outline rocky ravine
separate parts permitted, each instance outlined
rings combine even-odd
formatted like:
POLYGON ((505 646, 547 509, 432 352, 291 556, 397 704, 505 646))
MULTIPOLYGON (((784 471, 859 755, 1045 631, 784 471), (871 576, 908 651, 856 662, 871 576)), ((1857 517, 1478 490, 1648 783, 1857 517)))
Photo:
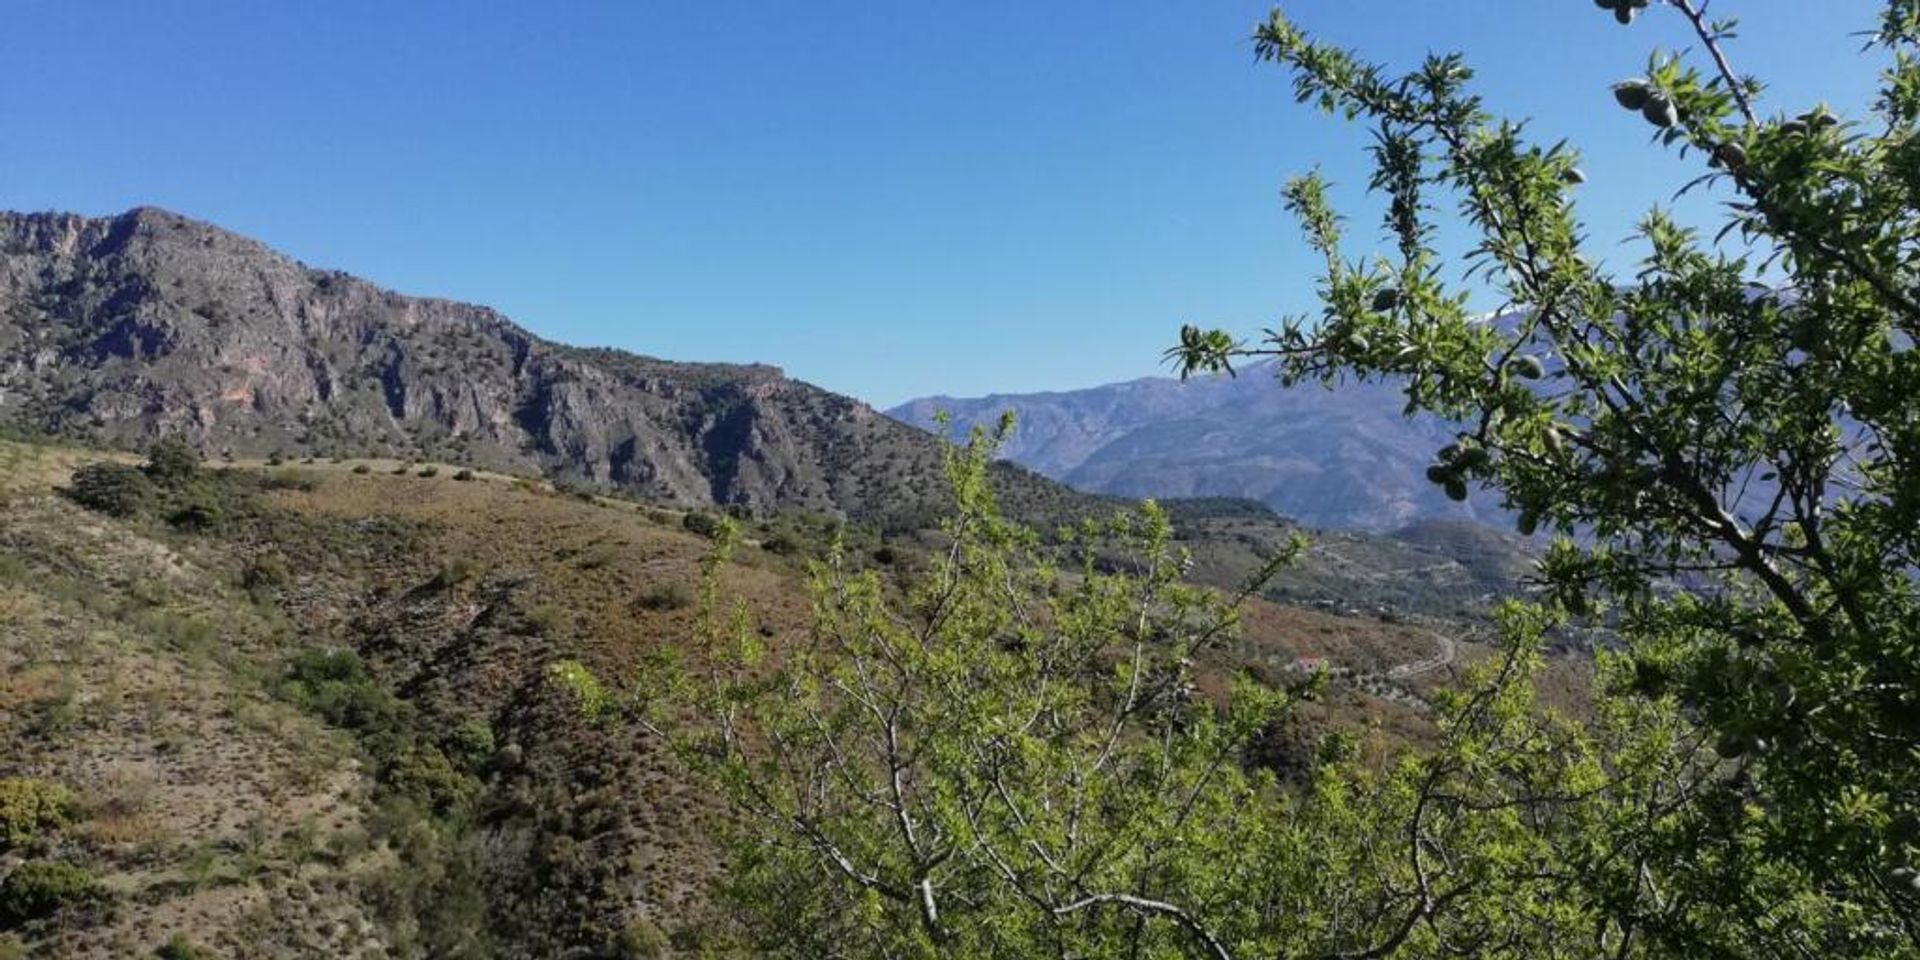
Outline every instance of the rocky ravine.
MULTIPOLYGON (((400 295, 340 272, 312 269, 253 240, 160 209, 140 208, 115 217, 0 213, 0 421, 36 432, 139 448, 163 433, 180 432, 214 455, 422 456, 527 472, 683 505, 738 504, 754 509, 799 508, 864 518, 922 510, 943 496, 936 442, 857 401, 790 379, 770 366, 673 363, 615 351, 572 348, 540 339, 487 307, 400 295)), ((1023 470, 1002 477, 1017 504, 1073 501, 1073 494, 1023 470)))

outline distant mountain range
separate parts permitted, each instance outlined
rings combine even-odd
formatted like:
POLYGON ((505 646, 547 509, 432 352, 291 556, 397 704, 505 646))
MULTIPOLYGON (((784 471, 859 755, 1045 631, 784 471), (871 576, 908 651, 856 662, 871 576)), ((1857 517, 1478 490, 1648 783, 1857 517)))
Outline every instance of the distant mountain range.
POLYGON ((967 399, 938 396, 914 400, 887 412, 904 422, 937 431, 936 413, 950 414, 949 432, 958 437, 975 425, 991 425, 1010 409, 1018 422, 1002 452, 1008 459, 1083 490, 1133 497, 1234 497, 1258 500, 1278 512, 1312 526, 1386 531, 1429 520, 1480 521, 1498 525, 1506 523, 1497 502, 1483 495, 1455 504, 1423 476, 1436 451, 1453 439, 1453 426, 1441 420, 1403 416, 1404 398, 1394 385, 1349 383, 1330 390, 1313 384, 1283 389, 1267 364, 1241 370, 1238 378, 1146 378, 1074 391, 999 395, 967 399))
MULTIPOLYGON (((391 456, 430 458, 532 474, 688 506, 737 505, 753 510, 799 509, 867 519, 912 518, 946 503, 936 439, 879 414, 864 403, 785 377, 777 367, 669 362, 614 350, 576 348, 540 339, 487 307, 401 295, 340 272, 313 269, 252 240, 164 210, 141 208, 113 217, 0 213, 0 423, 37 433, 139 449, 163 434, 183 434, 210 455, 391 456)), ((1098 502, 1010 465, 998 481, 1009 504, 1040 518, 1052 508, 1098 502)))

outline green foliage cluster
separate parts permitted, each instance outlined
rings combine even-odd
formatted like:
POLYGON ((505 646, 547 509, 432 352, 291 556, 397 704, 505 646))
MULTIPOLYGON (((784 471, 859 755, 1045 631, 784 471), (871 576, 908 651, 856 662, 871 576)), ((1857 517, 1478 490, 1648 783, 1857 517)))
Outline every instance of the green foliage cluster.
POLYGON ((664 932, 655 924, 643 918, 630 924, 620 935, 615 952, 619 960, 661 960, 673 954, 672 943, 664 932))
MULTIPOLYGON (((381 684, 358 655, 350 650, 307 649, 293 656, 278 687, 279 697, 354 733, 374 763, 377 777, 388 791, 439 814, 451 814, 463 809, 479 786, 473 777, 452 760, 422 726, 417 710, 381 684)), ((459 754, 471 754, 471 732, 457 727, 459 754)))
POLYGON ((294 490, 308 492, 318 489, 322 482, 321 476, 315 471, 292 468, 265 472, 260 481, 261 488, 267 490, 294 490))
MULTIPOLYGON (((1524 530, 1561 534, 1542 566, 1545 620, 1612 625, 1626 649, 1600 658, 1602 717, 1669 717, 1666 742, 1638 747, 1640 763, 1667 770, 1636 816, 1608 780, 1592 794, 1572 793, 1534 828, 1545 835, 1589 829, 1609 861, 1549 860, 1543 869, 1581 869, 1594 942, 1613 955, 1912 955, 1920 949, 1920 550, 1920 501, 1912 451, 1920 448, 1920 247, 1920 4, 1885 2, 1867 44, 1888 58, 1871 118, 1846 119, 1828 109, 1764 114, 1764 86, 1732 67, 1733 22, 1709 19, 1703 2, 1668 0, 1695 53, 1653 55, 1644 74, 1615 85, 1610 98, 1701 170, 1681 191, 1706 191, 1723 202, 1721 228, 1709 237, 1654 208, 1637 229, 1644 253, 1632 277, 1614 276, 1590 256, 1574 203, 1586 175, 1569 145, 1530 143, 1523 125, 1493 116, 1470 90, 1471 72, 1458 56, 1434 56, 1404 77, 1309 36, 1278 12, 1257 31, 1257 53, 1291 70, 1298 99, 1374 128, 1372 189, 1386 196, 1392 255, 1350 260, 1327 183, 1312 175, 1289 184, 1286 201, 1325 260, 1320 317, 1292 319, 1253 344, 1194 333, 1171 351, 1187 371, 1223 368, 1233 357, 1274 357, 1285 382, 1384 379, 1404 385, 1409 410, 1467 424, 1429 475, 1458 496, 1477 483, 1502 493, 1524 530), (1464 266, 1510 305, 1505 318, 1489 323, 1467 313, 1467 286, 1446 276, 1434 219, 1454 208, 1477 237, 1464 266)), ((1458 913, 1512 906, 1475 891, 1450 907, 1458 913)), ((1647 4, 1602 2, 1625 25, 1647 4)))
POLYGON ((251 562, 243 569, 241 577, 242 585, 250 589, 257 588, 271 588, 283 586, 291 581, 293 575, 283 555, 276 553, 266 553, 251 562))
POLYGON ((154 954, 156 960, 211 960, 211 953, 197 946, 183 933, 176 933, 157 949, 154 954))
POLYGON ((90 509, 123 519, 152 518, 163 520, 181 530, 206 532, 225 526, 233 515, 253 510, 252 498, 258 489, 291 486, 309 490, 318 481, 307 474, 271 474, 252 482, 238 482, 231 471, 206 471, 193 447, 179 438, 165 438, 154 445, 145 464, 137 468, 113 462, 89 463, 76 470, 66 492, 74 501, 90 509))
MULTIPOLYGON (((1320 317, 1293 319, 1254 343, 1189 326, 1170 353, 1186 371, 1231 371, 1241 357, 1273 357, 1284 382, 1388 379, 1404 387, 1409 409, 1466 424, 1429 475, 1457 499, 1478 484, 1502 493, 1525 531, 1555 531, 1537 602, 1498 607, 1499 654, 1434 703, 1437 741, 1363 767, 1336 741, 1293 752, 1302 768, 1281 783, 1257 760, 1303 690, 1240 683, 1217 700, 1194 695, 1192 661, 1233 633, 1231 606, 1180 584, 1184 564, 1157 508, 1081 536, 1087 555, 1131 558, 1057 572, 1033 534, 1002 519, 986 487, 986 443, 949 457, 958 510, 928 576, 903 594, 830 560, 816 569, 814 638, 807 648, 771 662, 741 615, 726 617, 708 587, 699 638, 683 664, 671 656, 640 687, 660 694, 652 722, 734 805, 742 826, 729 885, 744 947, 774 956, 973 957, 1920 957, 1920 409, 1920 3, 1888 0, 1870 41, 1890 58, 1870 123, 1815 111, 1762 116, 1760 84, 1732 70, 1731 30, 1694 0, 1666 0, 1692 37, 1693 55, 1659 55, 1611 98, 1703 170, 1689 186, 1724 200, 1724 228, 1709 240, 1655 209, 1638 230, 1646 252, 1633 277, 1614 277, 1588 256, 1573 197, 1587 178, 1567 144, 1539 145, 1483 107, 1461 58, 1437 54, 1403 77, 1308 36, 1279 12, 1257 29, 1256 53, 1291 70, 1299 100, 1373 126, 1374 190, 1386 196, 1389 256, 1349 260, 1326 182, 1303 176, 1285 194, 1325 262, 1320 317), (1598 654, 1591 717, 1564 719, 1534 701, 1543 637, 1566 625, 1610 629, 1621 646, 1598 654), (1434 219, 1453 208, 1475 235, 1463 283, 1448 277, 1434 219), (1494 323, 1469 314, 1467 282, 1489 286, 1512 307, 1494 323)), ((1652 3, 1599 2, 1625 25, 1652 3)))
POLYGON ((475 806, 483 787, 477 774, 493 756, 494 734, 484 720, 470 719, 450 726, 436 739, 437 725, 424 721, 416 708, 383 686, 361 658, 350 650, 307 650, 292 658, 277 689, 280 696, 353 733, 371 762, 377 785, 378 809, 369 822, 370 833, 394 851, 398 864, 370 878, 371 904, 399 955, 481 958, 495 955, 488 919, 486 861, 475 826, 475 806))
POLYGON ((682 609, 692 604, 693 598, 691 591, 682 583, 671 581, 653 583, 641 591, 636 600, 637 605, 643 609, 655 611, 669 611, 682 609))
POLYGON ((82 466, 75 471, 67 492, 75 502, 88 509, 118 518, 129 518, 145 512, 156 497, 156 487, 144 472, 132 466, 110 462, 101 462, 82 466))
POLYGON ((103 902, 108 894, 87 870, 65 862, 46 860, 32 860, 19 865, 0 882, 0 925, 17 926, 51 918, 64 911, 83 908, 103 902))
POLYGON ((644 680, 656 726, 686 763, 729 797, 743 820, 726 894, 737 910, 739 945, 775 956, 1198 956, 1593 956, 1681 955, 1808 938, 1872 953, 1895 932, 1830 907, 1803 875, 1775 864, 1719 860, 1696 883, 1733 884, 1712 901, 1681 877, 1662 875, 1670 890, 1691 889, 1686 926, 1638 927, 1616 900, 1666 857, 1691 856, 1724 818, 1749 818, 1743 808, 1688 809, 1719 767, 1677 702, 1607 697, 1585 724, 1556 716, 1533 699, 1543 634, 1560 619, 1553 610, 1510 602, 1497 611, 1503 653, 1436 704, 1441 743, 1371 768, 1336 738, 1313 746, 1285 783, 1258 759, 1262 742, 1315 683, 1277 690, 1244 677, 1223 700, 1199 695, 1194 661, 1234 636, 1233 602, 1181 582, 1186 560, 1156 507, 1074 531, 1080 565, 1056 570, 1038 535, 1000 518, 986 485, 987 445, 980 443, 950 460, 959 513, 945 528, 952 545, 906 595, 831 561, 816 566, 814 644, 769 663, 745 617, 721 610, 713 579, 703 591, 699 638, 685 661, 669 652, 644 680), (1743 912, 1757 899, 1782 926, 1756 931, 1743 912), (1111 566, 1096 561, 1122 548, 1133 561, 1111 566))
POLYGON ((77 802, 70 790, 60 784, 36 778, 0 778, 0 849, 29 846, 48 833, 68 825, 77 811, 77 802))
POLYGON ((867 556, 881 545, 880 536, 867 524, 850 523, 840 518, 801 511, 783 511, 745 525, 742 536, 759 538, 761 548, 770 553, 804 560, 824 558, 837 549, 848 557, 867 556))
POLYGON ((604 716, 614 705, 613 695, 589 669, 576 660, 562 659, 549 664, 546 674, 550 682, 570 698, 583 718, 596 720, 604 716))
POLYGON ((683 515, 681 523, 684 529, 690 532, 710 539, 718 535, 722 526, 722 520, 715 514, 703 511, 688 511, 683 515))

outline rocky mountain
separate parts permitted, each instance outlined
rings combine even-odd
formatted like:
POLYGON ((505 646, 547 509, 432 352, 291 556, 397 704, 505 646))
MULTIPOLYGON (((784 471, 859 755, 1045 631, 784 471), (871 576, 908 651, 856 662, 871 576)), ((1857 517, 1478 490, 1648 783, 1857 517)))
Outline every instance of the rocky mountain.
MULTIPOLYGON (((606 349, 580 349, 543 340, 487 307, 401 295, 340 272, 311 268, 254 241, 161 209, 141 208, 114 217, 0 213, 0 422, 40 434, 139 449, 162 434, 179 433, 215 456, 418 456, 549 477, 672 504, 791 508, 867 518, 910 513, 938 503, 944 492, 936 442, 855 400, 791 379, 772 366, 674 363, 606 349)), ((1036 509, 1075 499, 1070 491, 1020 470, 1006 470, 1001 482, 1011 502, 1036 509)))
POLYGON ((1283 389, 1265 364, 1242 370, 1237 378, 1197 379, 1147 378, 1074 391, 959 398, 940 396, 914 400, 887 412, 903 422, 937 430, 936 413, 950 414, 949 431, 960 436, 975 424, 992 424, 1008 409, 1016 413, 1017 427, 1002 451, 1007 458, 1081 489, 1131 497, 1233 497, 1257 500, 1308 525, 1387 531, 1425 520, 1505 522, 1497 503, 1479 497, 1455 504, 1423 476, 1436 450, 1452 440, 1451 425, 1431 419, 1410 419, 1402 415, 1403 399, 1393 385, 1345 384, 1331 390, 1312 385, 1283 389))

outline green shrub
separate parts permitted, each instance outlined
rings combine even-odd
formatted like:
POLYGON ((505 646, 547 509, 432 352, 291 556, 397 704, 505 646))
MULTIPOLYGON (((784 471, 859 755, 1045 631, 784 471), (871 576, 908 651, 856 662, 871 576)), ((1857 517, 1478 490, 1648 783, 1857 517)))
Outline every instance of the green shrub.
POLYGON ((77 805, 71 792, 60 784, 33 778, 0 778, 0 849, 28 845, 45 832, 62 828, 72 821, 77 805))
POLYGON ((478 767, 491 758, 496 749, 496 738, 491 725, 484 719, 472 718, 454 727, 447 735, 443 744, 443 750, 453 759, 470 768, 478 767))
POLYGON ((211 960, 212 954, 196 946, 182 933, 175 933, 168 941, 156 950, 154 956, 159 960, 211 960))
POLYGON ((28 955, 25 943, 10 934, 0 934, 0 960, 27 960, 28 955))
POLYGON ((612 696, 594 674, 578 661, 568 659, 554 662, 548 666, 548 677, 554 685, 567 693, 574 701, 581 715, 589 720, 601 717, 612 704, 612 696))
POLYGON ((262 481, 262 488, 270 490, 290 489, 308 492, 318 489, 321 483, 321 477, 313 471, 294 469, 287 469, 266 474, 262 481))
POLYGON ((369 748, 381 765, 380 778, 388 789, 442 815, 452 811, 470 798, 477 788, 477 781, 457 769, 444 752, 430 743, 404 742, 389 746, 370 741, 369 748))
POLYGON ((655 611, 665 611, 682 609, 692 604, 691 591, 683 584, 676 582, 660 582, 652 585, 642 591, 637 600, 637 604, 644 609, 655 611))
POLYGON ((382 686, 374 679, 359 656, 350 650, 305 650, 291 660, 278 692, 283 699, 316 713, 332 724, 372 736, 399 737, 409 732, 415 717, 414 709, 382 686))
POLYGON ((268 587, 277 587, 288 583, 291 579, 290 570, 284 557, 278 554, 267 554, 253 560, 243 573, 242 584, 245 588, 268 587))
POLYGON ((150 450, 143 471, 157 483, 168 486, 178 486, 191 480, 200 472, 201 458, 196 448, 179 436, 170 436, 157 441, 150 450))
POLYGON ((90 510, 121 518, 134 516, 145 510, 153 501, 156 495, 154 484, 145 473, 136 468, 122 464, 105 462, 84 465, 75 471, 66 492, 71 499, 90 510))
POLYGON ((669 939, 653 921, 642 918, 633 922, 620 934, 614 954, 621 960, 659 960, 670 955, 673 949, 669 939))
POLYGON ((444 562, 430 583, 432 588, 447 590, 471 579, 480 572, 479 565, 467 557, 455 557, 444 562))
POLYGON ((698 511, 689 511, 682 517, 682 525, 685 530, 711 539, 719 534, 722 526, 721 522, 714 514, 698 511))
POLYGON ((535 633, 541 636, 553 636, 563 624, 566 615, 559 608, 549 603, 540 603, 525 611, 526 620, 535 633))
POLYGON ((86 870, 68 863, 56 861, 29 861, 16 868, 0 885, 0 921, 17 925, 50 917, 62 911, 99 902, 105 899, 105 892, 96 879, 86 870))
POLYGON ((180 530, 205 531, 218 528, 226 518, 226 510, 217 492, 206 484, 192 484, 182 490, 176 504, 167 517, 169 523, 180 530))

